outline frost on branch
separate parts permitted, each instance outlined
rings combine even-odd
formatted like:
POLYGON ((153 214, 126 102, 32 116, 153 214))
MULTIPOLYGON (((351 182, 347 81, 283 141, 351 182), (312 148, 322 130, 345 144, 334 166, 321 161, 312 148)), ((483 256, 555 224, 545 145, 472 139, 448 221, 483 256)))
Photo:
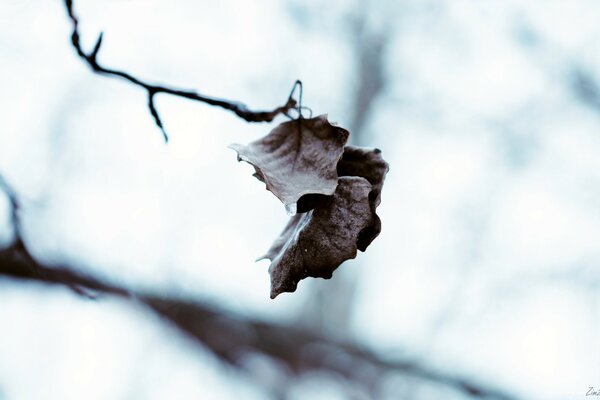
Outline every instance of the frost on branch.
POLYGON ((238 159, 251 163, 256 169, 256 177, 287 206, 297 205, 298 214, 292 216, 285 229, 262 258, 271 260, 269 271, 271 278, 271 299, 282 293, 295 291, 299 281, 307 277, 331 278, 333 271, 345 260, 356 258, 357 250, 364 251, 381 232, 381 222, 375 211, 381 200, 381 192, 388 165, 381 156, 381 150, 351 146, 343 147, 349 135, 347 131, 329 124, 325 116, 308 119, 300 119, 281 124, 265 137, 246 146, 236 145, 230 146, 238 152, 238 159))
POLYGON ((310 194, 332 195, 337 185, 338 176, 336 170, 336 166, 343 153, 345 145, 349 135, 348 131, 330 124, 325 115, 309 119, 299 119, 286 122, 279 125, 264 137, 246 146, 235 144, 229 146, 238 153, 238 160, 243 160, 253 165, 256 171, 255 176, 266 184, 266 188, 282 201, 287 208, 295 209, 298 201, 303 195, 310 194))

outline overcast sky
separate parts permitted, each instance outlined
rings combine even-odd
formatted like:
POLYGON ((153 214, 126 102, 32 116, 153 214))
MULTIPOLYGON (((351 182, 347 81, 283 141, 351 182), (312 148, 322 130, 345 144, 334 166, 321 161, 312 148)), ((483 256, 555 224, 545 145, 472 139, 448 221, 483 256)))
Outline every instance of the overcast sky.
MULTIPOLYGON (((600 5, 592 1, 388 1, 358 6, 351 2, 242 1, 76 0, 84 46, 91 48, 101 30, 105 36, 98 60, 108 66, 122 68, 148 79, 246 103, 253 108, 271 108, 284 103, 296 78, 304 81, 304 104, 342 126, 351 125, 353 97, 359 78, 352 19, 363 14, 367 32, 385 37, 385 86, 374 103, 365 127, 366 144, 380 148, 390 167, 379 210, 384 229, 365 254, 341 267, 357 281, 351 324, 353 337, 388 355, 409 355, 440 367, 484 379, 532 399, 582 398, 590 386, 600 387, 600 244, 600 92, 590 96, 600 75, 600 5)), ((255 262, 267 249, 288 220, 283 207, 226 145, 249 142, 269 132, 276 124, 248 124, 225 111, 176 98, 157 96, 157 105, 171 140, 166 145, 146 108, 146 93, 124 82, 95 75, 77 58, 70 44, 70 26, 61 0, 2 0, 0 12, 0 171, 22 197, 26 242, 41 261, 60 261, 127 286, 206 299, 232 310, 279 321, 292 321, 313 292, 304 280, 295 293, 269 300, 268 261, 255 262)), ((136 308, 115 300, 87 301, 63 289, 35 287, 0 280, 0 399, 268 398, 268 394, 248 380, 231 372, 159 321, 136 308)), ((293 393, 293 398, 340 399, 335 387, 308 377, 293 393)), ((0 195, 0 241, 9 241, 8 202, 0 195)), ((436 397, 423 390, 418 398, 436 397)))

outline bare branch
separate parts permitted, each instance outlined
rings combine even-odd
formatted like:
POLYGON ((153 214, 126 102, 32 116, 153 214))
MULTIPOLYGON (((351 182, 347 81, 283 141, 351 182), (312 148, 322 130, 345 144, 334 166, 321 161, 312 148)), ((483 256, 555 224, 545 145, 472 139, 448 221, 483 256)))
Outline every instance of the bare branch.
POLYGON ((578 99, 583 103, 587 105, 596 111, 600 111, 600 86, 595 76, 580 66, 577 65, 572 68, 572 87, 578 99))
POLYGON ((241 118, 248 122, 270 122, 280 114, 288 115, 289 111, 297 106, 297 102, 293 99, 294 89, 300 82, 297 80, 285 104, 270 111, 252 111, 243 103, 203 95, 193 90, 181 89, 158 85, 149 83, 127 72, 102 66, 98 63, 97 58, 102 42, 103 34, 101 33, 92 51, 88 55, 82 48, 78 29, 79 21, 74 11, 73 0, 65 0, 66 9, 73 28, 71 38, 72 44, 80 58, 96 73, 123 79, 148 91, 148 104, 149 110, 157 126, 164 135, 166 141, 168 138, 154 103, 154 95, 163 93, 204 103, 231 111, 241 118))
POLYGON ((258 352, 280 362, 296 375, 309 371, 326 371, 335 373, 366 388, 372 387, 383 374, 394 372, 425 381, 443 385, 475 398, 505 400, 516 398, 501 391, 483 386, 467 379, 435 371, 414 361, 396 361, 383 359, 370 351, 352 344, 336 340, 295 327, 277 324, 229 315, 201 303, 147 296, 143 298, 144 302, 185 332, 209 348, 222 359, 236 367, 244 351, 258 352), (368 369, 377 371, 376 375, 364 373, 368 369))
MULTIPOLYGON (((91 276, 86 276, 66 266, 49 266, 39 262, 29 253, 20 236, 20 229, 15 229, 16 240, 12 246, 0 252, 0 276, 69 287, 81 295, 94 299, 100 294, 107 294, 140 302, 171 323, 228 364, 243 369, 242 356, 249 353, 258 353, 282 364, 289 372, 297 375, 312 371, 323 371, 332 372, 369 390, 376 386, 380 377, 387 373, 397 373, 426 382, 441 385, 475 398, 501 400, 516 399, 511 395, 459 376, 439 372, 415 361, 394 361, 381 358, 371 351, 355 345, 291 326, 281 325, 247 317, 239 317, 203 302, 138 293, 91 276), (376 371, 375 375, 364 371, 376 371)), ((13 208, 19 204, 15 192, 0 176, 0 187, 7 191, 13 208)), ((13 211, 15 226, 20 226, 17 213, 13 211)))
POLYGON ((14 236, 12 245, 0 251, 0 275, 7 275, 25 279, 31 279, 56 284, 61 284, 67 286, 78 294, 90 298, 96 297, 89 290, 125 296, 130 296, 126 290, 106 285, 97 280, 89 278, 68 268, 59 266, 52 268, 42 265, 36 261, 29 251, 23 239, 22 225, 19 216, 21 205, 13 188, 0 174, 0 190, 4 191, 8 198, 11 206, 10 212, 14 236))
POLYGON ((372 387, 381 374, 394 372, 425 381, 446 386, 475 398, 503 400, 515 399, 510 395, 464 378, 437 372, 413 361, 390 361, 380 358, 374 353, 351 344, 333 340, 292 326, 280 325, 249 318, 238 317, 202 302, 150 295, 134 294, 118 286, 78 274, 64 267, 49 267, 39 264, 31 265, 28 261, 15 257, 7 250, 0 253, 0 275, 26 280, 82 288, 88 291, 115 295, 125 298, 137 299, 226 362, 239 368, 244 353, 259 353, 280 362, 291 372, 298 375, 310 371, 324 371, 333 372, 364 387, 372 387), (378 371, 376 377, 364 373, 367 367, 378 371))
POLYGON ((5 179, 4 177, 0 175, 0 189, 4 192, 8 199, 10 204, 11 221, 12 227, 14 231, 15 238, 21 238, 21 231, 20 222, 17 214, 20 208, 20 206, 17 200, 17 196, 13 189, 5 179))

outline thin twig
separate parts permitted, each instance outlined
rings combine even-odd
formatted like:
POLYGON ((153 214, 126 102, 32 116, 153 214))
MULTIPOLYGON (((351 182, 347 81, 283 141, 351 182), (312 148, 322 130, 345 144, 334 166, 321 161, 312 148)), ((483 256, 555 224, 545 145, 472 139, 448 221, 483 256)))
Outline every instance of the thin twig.
POLYGON ((181 89, 158 85, 149 83, 127 72, 102 66, 98 63, 97 58, 102 43, 103 33, 100 34, 92 52, 86 53, 82 48, 78 29, 79 21, 74 11, 73 0, 65 0, 66 9, 72 24, 71 42, 79 57, 96 73, 123 79, 146 90, 148 94, 148 108, 157 126, 161 131, 166 142, 168 137, 158 111, 154 103, 154 96, 158 94, 163 93, 204 103, 231 111, 241 118, 248 122, 270 122, 280 114, 288 115, 289 110, 295 108, 297 103, 293 96, 294 90, 299 81, 295 83, 291 93, 285 104, 270 111, 252 111, 243 103, 203 95, 193 90, 181 89))
POLYGON ((0 175, 0 189, 4 192, 8 199, 10 204, 11 222, 14 233, 15 238, 21 237, 20 228, 20 222, 17 214, 20 208, 20 206, 17 200, 17 196, 12 187, 6 180, 4 176, 0 175))

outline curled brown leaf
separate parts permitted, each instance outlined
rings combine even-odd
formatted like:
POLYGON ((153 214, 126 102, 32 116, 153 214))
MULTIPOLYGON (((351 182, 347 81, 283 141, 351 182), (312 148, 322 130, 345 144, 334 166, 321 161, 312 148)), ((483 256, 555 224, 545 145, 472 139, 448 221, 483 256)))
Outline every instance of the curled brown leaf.
POLYGON ((372 186, 367 179, 360 177, 341 177, 335 193, 313 210, 293 216, 278 239, 277 239, 264 257, 271 260, 269 271, 271 278, 271 299, 282 293, 295 291, 299 281, 307 277, 331 278, 333 271, 344 261, 356 257, 359 234, 372 223, 373 217, 369 200, 369 194, 372 190, 372 186))
POLYGON ((238 160, 243 160, 253 165, 256 171, 255 177, 265 183, 267 189, 283 202, 287 209, 295 209, 297 201, 303 196, 308 194, 333 195, 338 182, 337 167, 338 162, 342 156, 349 134, 346 130, 330 124, 324 114, 314 118, 293 120, 281 124, 264 137, 247 145, 234 144, 229 147, 238 152, 238 160))
POLYGON ((271 299, 283 292, 292 292, 296 290, 298 282, 307 277, 331 278, 333 271, 346 260, 355 258, 358 250, 364 251, 381 232, 381 221, 375 211, 381 200, 381 192, 388 167, 379 150, 352 146, 344 147, 349 135, 347 131, 330 124, 324 115, 315 118, 294 120, 281 124, 264 137, 246 146, 238 145, 229 146, 238 152, 238 160, 248 161, 255 169, 255 176, 286 205, 286 209, 296 211, 280 235, 263 258, 270 259, 271 299))
POLYGON ((382 158, 380 149, 352 146, 346 146, 342 159, 338 163, 337 170, 339 176, 359 176, 367 179, 372 186, 372 190, 369 194, 369 198, 372 214, 372 221, 361 233, 358 242, 358 247, 360 251, 365 251, 372 241, 378 236, 381 231, 381 221, 379 217, 376 213, 376 209, 381 201, 381 193, 386 174, 389 170, 389 164, 382 158))

